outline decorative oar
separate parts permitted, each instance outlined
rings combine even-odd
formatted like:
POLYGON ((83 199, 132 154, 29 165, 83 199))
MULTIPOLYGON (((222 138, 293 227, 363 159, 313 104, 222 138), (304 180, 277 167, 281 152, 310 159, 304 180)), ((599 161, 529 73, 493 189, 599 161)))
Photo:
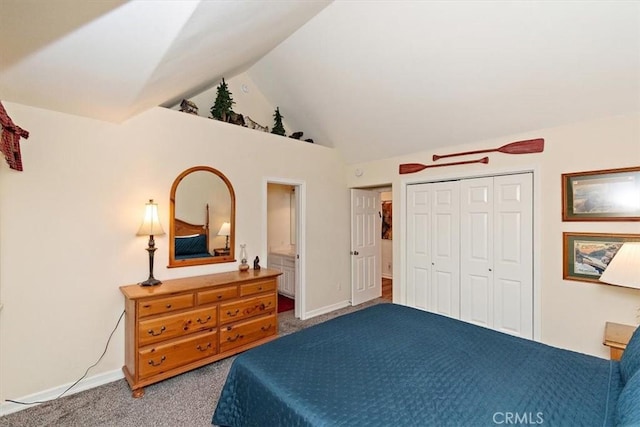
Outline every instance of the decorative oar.
POLYGON ((426 165, 418 163, 399 164, 399 174, 407 174, 417 172, 427 168, 431 168, 458 165, 476 163, 482 163, 486 164, 490 162, 488 157, 482 157, 484 158, 474 160, 455 162, 438 164, 430 165, 426 165))
POLYGON ((525 154, 542 152, 544 149, 544 139, 540 138, 538 139, 526 140, 510 143, 497 148, 471 151, 442 155, 433 155, 433 162, 443 158, 473 154, 493 152, 499 152, 509 154, 525 154))

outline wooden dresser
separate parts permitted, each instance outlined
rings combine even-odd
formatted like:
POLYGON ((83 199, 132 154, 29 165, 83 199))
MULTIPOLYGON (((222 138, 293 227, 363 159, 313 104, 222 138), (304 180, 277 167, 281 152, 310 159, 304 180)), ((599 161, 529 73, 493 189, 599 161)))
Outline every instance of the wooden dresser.
POLYGON ((237 271, 170 280, 153 287, 144 287, 136 284, 119 287, 125 298, 125 363, 123 370, 135 398, 145 395, 143 387, 241 352, 276 338, 278 326, 277 317, 277 278, 281 273, 274 270, 262 269, 243 272, 237 271))

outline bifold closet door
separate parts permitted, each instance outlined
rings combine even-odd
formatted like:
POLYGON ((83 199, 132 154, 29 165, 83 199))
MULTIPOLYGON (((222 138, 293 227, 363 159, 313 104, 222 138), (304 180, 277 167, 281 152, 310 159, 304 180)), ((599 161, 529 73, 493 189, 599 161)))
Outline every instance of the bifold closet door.
POLYGON ((493 230, 494 216, 493 177, 466 179, 461 181, 461 234, 463 238, 461 244, 461 319, 471 323, 492 328, 494 315, 493 262, 493 230))
POLYGON ((460 316, 459 249, 460 234, 459 221, 459 182, 454 181, 424 184, 408 185, 407 193, 407 305, 456 318, 460 316))
POLYGON ((493 329, 526 338, 533 339, 533 180, 531 172, 524 174, 499 176, 494 178, 494 320, 493 329))
POLYGON ((532 201, 532 173, 461 180, 461 186, 461 266, 461 319, 476 324, 526 338, 533 338, 533 258, 532 235, 533 224, 532 201))

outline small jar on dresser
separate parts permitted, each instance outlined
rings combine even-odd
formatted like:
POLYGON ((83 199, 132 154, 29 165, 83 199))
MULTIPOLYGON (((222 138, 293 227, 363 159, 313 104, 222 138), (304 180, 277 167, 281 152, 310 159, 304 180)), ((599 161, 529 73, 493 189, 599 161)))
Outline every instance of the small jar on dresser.
POLYGON ((125 363, 123 371, 135 397, 142 397, 146 386, 241 352, 276 338, 278 326, 277 317, 277 278, 281 273, 274 270, 262 269, 243 272, 237 271, 169 280, 153 287, 130 285, 119 287, 125 298, 125 363))

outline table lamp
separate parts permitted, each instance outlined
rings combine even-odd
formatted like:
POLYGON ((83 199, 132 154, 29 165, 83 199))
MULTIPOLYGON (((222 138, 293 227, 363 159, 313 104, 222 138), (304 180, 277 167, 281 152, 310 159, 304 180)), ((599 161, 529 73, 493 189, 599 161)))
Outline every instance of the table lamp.
POLYGON ((161 284, 162 282, 154 278, 153 273, 153 267, 155 247, 154 235, 161 235, 165 234, 158 219, 158 213, 157 204, 151 198, 145 206, 145 212, 142 224, 136 235, 143 236, 149 236, 149 240, 147 250, 149 254, 149 278, 139 284, 143 286, 153 286, 161 284))
POLYGON ((225 249, 226 250, 230 249, 229 248, 229 243, 230 227, 230 223, 228 222, 224 222, 221 227, 217 234, 219 236, 226 236, 225 249))
POLYGON ((636 288, 640 289, 640 242, 625 242, 614 256, 599 279, 601 281, 605 283, 632 288, 636 288))

